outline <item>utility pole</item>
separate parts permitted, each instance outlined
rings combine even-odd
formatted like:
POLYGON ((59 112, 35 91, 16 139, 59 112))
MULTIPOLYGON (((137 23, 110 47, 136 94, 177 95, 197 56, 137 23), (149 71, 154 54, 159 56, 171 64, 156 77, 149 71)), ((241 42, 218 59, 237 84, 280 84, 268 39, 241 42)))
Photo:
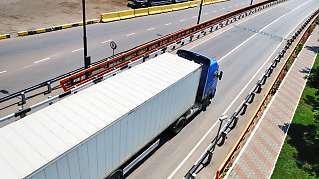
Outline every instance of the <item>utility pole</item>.
POLYGON ((203 4, 203 0, 201 0, 199 12, 198 17, 197 24, 201 23, 200 22, 201 13, 203 4))
POLYGON ((82 0, 82 4, 83 20, 83 37, 84 53, 84 67, 85 69, 89 68, 91 62, 90 62, 91 60, 89 55, 88 57, 87 46, 87 42, 86 27, 86 15, 85 0, 82 0))

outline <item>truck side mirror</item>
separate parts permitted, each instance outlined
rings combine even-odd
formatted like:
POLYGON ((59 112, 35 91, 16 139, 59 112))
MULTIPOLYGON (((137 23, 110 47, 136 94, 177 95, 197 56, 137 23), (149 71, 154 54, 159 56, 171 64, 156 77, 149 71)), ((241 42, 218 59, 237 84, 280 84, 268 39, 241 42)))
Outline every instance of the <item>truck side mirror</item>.
POLYGON ((221 80, 223 76, 223 71, 220 71, 218 76, 219 80, 221 80))

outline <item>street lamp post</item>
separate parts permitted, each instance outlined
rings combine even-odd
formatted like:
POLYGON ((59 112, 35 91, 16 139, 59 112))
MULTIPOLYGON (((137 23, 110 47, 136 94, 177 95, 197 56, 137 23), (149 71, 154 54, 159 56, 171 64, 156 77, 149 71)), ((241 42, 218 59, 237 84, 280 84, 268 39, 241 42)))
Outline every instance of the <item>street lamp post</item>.
POLYGON ((86 21, 85 0, 82 0, 82 4, 83 20, 83 37, 84 53, 84 67, 85 69, 89 68, 91 61, 90 63, 91 59, 90 61, 90 56, 88 56, 87 47, 87 42, 86 27, 86 21))
POLYGON ((221 128, 223 123, 223 121, 227 119, 227 115, 221 115, 223 116, 219 117, 220 124, 218 129, 215 142, 213 146, 212 151, 214 151, 216 145, 217 145, 220 133, 221 128))
POLYGON ((253 0, 251 0, 250 5, 254 4, 253 3, 253 0))
POLYGON ((201 0, 199 12, 198 17, 197 24, 201 23, 200 22, 201 13, 203 4, 203 0, 201 0))

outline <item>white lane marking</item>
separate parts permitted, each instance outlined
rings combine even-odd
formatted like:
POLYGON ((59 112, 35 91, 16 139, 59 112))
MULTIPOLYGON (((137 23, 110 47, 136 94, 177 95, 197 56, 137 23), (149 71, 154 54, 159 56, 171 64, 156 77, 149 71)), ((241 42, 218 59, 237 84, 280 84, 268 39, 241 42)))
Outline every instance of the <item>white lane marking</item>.
POLYGON ((0 74, 6 73, 8 71, 3 70, 5 71, 1 71, 0 74))
POLYGON ((303 6, 307 3, 309 2, 306 2, 302 4, 301 5, 285 14, 282 15, 267 25, 265 26, 256 33, 255 34, 251 36, 243 42, 236 47, 230 51, 219 60, 222 60, 231 54, 239 48, 245 44, 250 40, 256 36, 261 32, 263 31, 273 24, 277 22, 281 19, 289 14, 290 14, 295 11, 302 7, 303 6))
POLYGON ((151 31, 156 29, 153 27, 149 28, 148 27, 147 31, 151 31))
MULTIPOLYGON (((267 107, 265 111, 262 115, 262 116, 258 122, 255 128, 249 138, 248 138, 246 143, 243 148, 238 155, 233 163, 233 164, 229 170, 228 171, 226 175, 227 177, 229 174, 229 173, 237 162, 244 151, 246 147, 250 141, 252 137, 255 133, 259 126, 262 120, 267 112, 269 108, 270 107, 267 107)), ((293 28, 285 37, 284 39, 287 39, 291 33, 295 30, 297 29, 295 28, 293 28)), ((276 97, 278 93, 276 93, 273 98, 267 106, 272 106, 271 105, 272 103, 276 97)), ((307 17, 303 19, 298 23, 297 27, 304 21, 305 21, 308 16, 307 17)), ((277 50, 284 41, 283 41, 276 47, 275 51, 277 50)), ((287 78, 284 78, 284 79, 281 84, 278 89, 280 89, 280 86, 285 82, 287 78)), ((307 42, 310 38, 309 37, 305 43, 306 44, 307 42)), ((290 72, 292 71, 288 71, 287 76, 290 72)), ((272 53, 271 57, 273 55, 272 53)), ((295 60, 294 63, 296 62, 295 60)), ((293 63, 292 66, 294 65, 293 63)), ((226 176, 225 178, 227 178, 226 176)))
POLYGON ((52 58, 48 57, 37 61, 32 62, 35 63, 35 64, 47 61, 51 59, 52 58))
POLYGON ((32 67, 34 65, 26 65, 28 66, 24 66, 23 69, 26 69, 32 67))
POLYGON ((172 24, 171 22, 170 22, 164 25, 168 26, 172 24))
MULTIPOLYGON (((169 176, 168 179, 171 179, 182 166, 189 158, 197 149, 199 146, 206 138, 212 131, 214 129, 218 122, 218 119, 208 130, 204 135, 193 148, 184 159, 175 169, 169 176)), ((255 74, 244 87, 235 98, 228 107, 223 113, 224 114, 226 114, 228 111, 237 100, 247 88, 252 81, 253 80, 254 80, 257 75, 264 67, 269 61, 270 58, 271 60, 271 57, 275 52, 277 49, 271 54, 271 55, 257 71, 255 74)), ((279 48, 279 44, 277 48, 279 48)), ((221 60, 217 61, 220 62, 221 60)))
MULTIPOLYGON (((168 177, 168 179, 171 179, 182 166, 189 158, 195 151, 204 140, 212 131, 214 129, 218 122, 218 119, 209 129, 188 154, 182 161, 168 177)), ((223 113, 223 114, 227 113, 230 108, 235 102, 242 94, 240 93, 243 93, 251 82, 259 72, 265 65, 271 57, 284 41, 282 41, 276 48, 271 55, 265 62, 258 70, 255 74, 245 86, 231 103, 228 107, 223 113)), ((293 10, 287 13, 286 15, 290 13, 296 9, 298 9, 306 3, 303 3, 303 4, 299 6, 293 10)), ((224 55, 218 62, 222 61, 225 57, 224 55)), ((288 37, 289 35, 294 29, 292 31, 287 34, 288 37)), ((278 19, 283 17, 284 16, 280 16, 278 19)), ((271 25, 274 21, 271 23, 270 23, 271 25)), ((226 54, 227 56, 230 54, 226 54)), ((277 20, 276 18, 275 22, 277 20)), ((269 25, 268 23, 267 27, 269 25)))
POLYGON ((207 11, 206 13, 205 11, 204 15, 208 15, 207 11))
POLYGON ((179 20, 179 22, 183 22, 187 20, 186 19, 183 19, 179 20))
POLYGON ((103 44, 113 41, 110 39, 102 42, 101 43, 103 44))
POLYGON ((192 19, 194 19, 198 17, 199 16, 192 16, 192 19))
POLYGON ((80 49, 76 49, 72 51, 73 53, 79 51, 84 50, 84 48, 78 48, 80 49))
POLYGON ((135 33, 129 33, 131 34, 126 34, 127 37, 137 34, 135 33))
MULTIPOLYGON (((237 26, 245 22, 246 22, 256 16, 252 16, 248 17, 240 21, 234 25, 230 26, 231 27, 227 29, 227 26, 225 30, 224 29, 220 29, 223 30, 219 33, 214 35, 209 38, 205 39, 205 41, 198 42, 195 46, 194 44, 191 48, 188 49, 192 49, 203 44, 204 43, 205 43, 210 40, 218 36, 218 35, 222 35, 221 34, 226 32, 234 28, 235 25, 237 25, 237 26)), ((271 10, 272 9, 266 9, 266 10, 261 12, 259 15, 263 14, 271 10)))

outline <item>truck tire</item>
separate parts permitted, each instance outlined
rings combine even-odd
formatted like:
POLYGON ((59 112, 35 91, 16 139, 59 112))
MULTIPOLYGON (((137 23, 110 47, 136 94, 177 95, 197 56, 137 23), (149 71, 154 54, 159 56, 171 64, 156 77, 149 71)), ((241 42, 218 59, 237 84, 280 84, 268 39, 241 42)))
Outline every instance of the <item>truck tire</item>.
POLYGON ((186 122, 186 118, 183 116, 181 117, 170 127, 170 131, 174 134, 178 134, 182 129, 184 127, 186 122))
POLYGON ((115 171, 110 174, 106 179, 124 179, 123 170, 121 169, 119 169, 115 171))

